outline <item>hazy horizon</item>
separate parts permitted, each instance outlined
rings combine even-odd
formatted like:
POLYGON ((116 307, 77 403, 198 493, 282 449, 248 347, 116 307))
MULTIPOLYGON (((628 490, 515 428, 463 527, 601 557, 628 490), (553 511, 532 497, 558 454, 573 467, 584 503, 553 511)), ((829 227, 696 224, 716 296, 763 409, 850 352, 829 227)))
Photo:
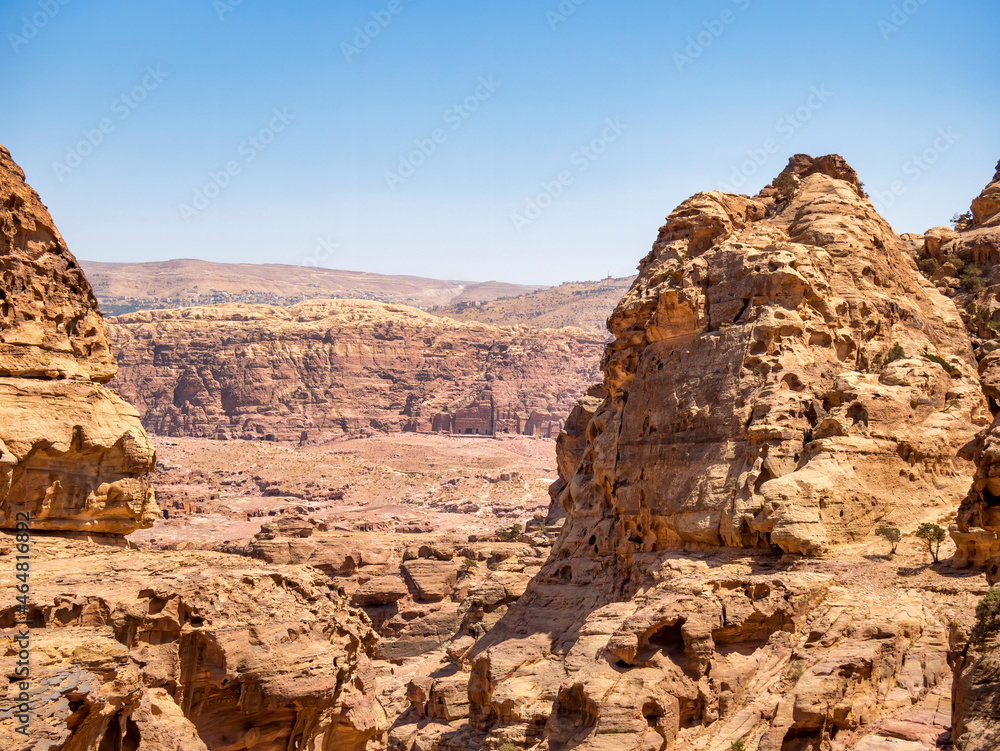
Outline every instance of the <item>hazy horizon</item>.
POLYGON ((191 258, 221 263, 285 264, 428 278, 544 285, 633 274, 668 212, 693 193, 721 188, 754 195, 795 153, 840 154, 858 171, 876 206, 898 232, 922 232, 959 214, 991 179, 1000 153, 993 34, 1000 9, 984 0, 811 4, 730 0, 668 8, 647 0, 615 4, 578 0, 444 7, 398 0, 328 4, 305 0, 292 7, 247 0, 83 4, 65 0, 17 0, 0 9, 5 101, 0 138, 48 206, 74 254, 89 261, 119 263, 191 258))

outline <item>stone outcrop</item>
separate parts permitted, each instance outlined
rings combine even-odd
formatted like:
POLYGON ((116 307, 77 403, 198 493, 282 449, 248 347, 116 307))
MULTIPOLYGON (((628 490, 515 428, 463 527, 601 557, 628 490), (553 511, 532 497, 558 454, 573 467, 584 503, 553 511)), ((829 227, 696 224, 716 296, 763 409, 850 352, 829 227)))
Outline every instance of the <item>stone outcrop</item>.
POLYGON ((465 654, 459 674, 412 688, 413 711, 389 733, 392 749, 530 748, 547 750, 729 749, 737 740, 758 751, 814 751, 837 749, 932 748, 947 737, 942 718, 952 677, 946 660, 951 620, 970 610, 970 594, 916 583, 905 593, 872 577, 872 564, 863 560, 834 575, 830 566, 777 554, 822 555, 866 538, 880 522, 909 530, 950 513, 966 493, 973 471, 970 443, 989 420, 967 334, 955 306, 919 273, 903 242, 871 207, 853 170, 839 157, 797 157, 790 161, 787 178, 753 198, 715 193, 698 194, 673 211, 608 325, 615 337, 603 359, 605 399, 582 407, 576 423, 592 413, 581 453, 578 424, 560 442, 562 486, 556 499, 568 514, 561 534, 539 574, 496 626, 465 654), (456 687, 467 674, 467 709, 456 687))
POLYGON ((954 307, 919 274, 897 237, 863 197, 855 174, 837 156, 816 160, 790 201, 710 193, 695 195, 670 215, 632 288, 608 322, 615 337, 603 361, 608 396, 588 427, 588 450, 559 501, 572 512, 565 548, 579 548, 596 532, 627 570, 630 556, 684 544, 777 547, 787 552, 812 553, 866 535, 883 519, 911 527, 933 507, 947 508, 964 495, 973 469, 962 451, 988 419, 966 333, 954 307))
MULTIPOLYGON (((19 739, 11 713, 0 714, 0 746, 11 749, 34 749, 44 738, 65 749, 141 748, 183 751, 305 748, 327 751, 361 751, 387 728, 385 712, 374 698, 374 673, 369 659, 377 637, 321 572, 301 567, 268 566, 237 556, 203 553, 144 553, 60 540, 36 541, 33 546, 31 611, 33 668, 29 703, 33 717, 29 742, 19 739)), ((19 613, 12 586, 0 593, 0 624, 10 635, 19 613)), ((17 650, 9 643, 0 654, 4 675, 13 676, 17 650)))
POLYGON ((504 328, 451 321, 407 307, 360 301, 311 301, 287 308, 235 305, 136 313, 116 318, 109 326, 119 361, 118 389, 142 412, 144 425, 153 433, 170 436, 271 439, 296 442, 365 431, 411 431, 488 435, 507 433, 555 437, 573 403, 597 377, 597 364, 604 345, 603 337, 572 329, 538 331, 521 327, 504 328))
MULTIPOLYGON (((957 659, 955 669, 956 676, 953 694, 953 737, 955 751, 993 751, 1000 747, 1000 726, 996 720, 1000 715, 1000 643, 995 632, 969 641, 957 659)), ((962 634, 963 642, 967 635, 962 634)))
POLYGON ((115 393, 102 385, 115 376, 116 368, 96 300, 84 276, 35 191, 24 182, 24 174, 0 146, 0 269, 4 278, 0 294, 0 527, 15 527, 18 512, 30 514, 32 529, 121 534, 150 525, 157 514, 153 493, 144 477, 155 465, 154 451, 134 410, 115 393))
POLYGON ((351 604, 365 612, 381 638, 374 652, 378 657, 398 664, 442 649, 448 643, 451 649, 466 650, 494 625, 525 588, 542 563, 551 541, 542 535, 519 542, 482 541, 473 543, 448 535, 423 534, 418 537, 390 535, 364 535, 329 532, 311 520, 287 516, 277 522, 264 524, 261 532, 246 546, 245 554, 272 564, 306 564, 328 574, 350 597, 351 604))
MULTIPOLYGON (((921 263, 931 274, 935 283, 949 290, 963 311, 963 316, 973 340, 983 390, 995 415, 1000 409, 1000 303, 996 296, 1000 279, 1000 163, 992 182, 972 203, 971 220, 960 224, 937 244, 928 240, 935 232, 926 233, 921 263)), ((958 518, 949 531, 958 548, 952 564, 959 568, 970 566, 987 569, 987 577, 992 582, 1000 581, 1000 421, 995 421, 980 438, 976 455, 977 470, 972 488, 960 507, 958 518)))

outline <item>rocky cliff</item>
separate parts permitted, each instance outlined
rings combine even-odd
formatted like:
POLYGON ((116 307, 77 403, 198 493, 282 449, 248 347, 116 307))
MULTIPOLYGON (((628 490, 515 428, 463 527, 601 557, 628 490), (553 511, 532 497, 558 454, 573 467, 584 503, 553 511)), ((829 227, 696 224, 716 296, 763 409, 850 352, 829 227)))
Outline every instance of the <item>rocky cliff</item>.
POLYGON ((33 529, 125 534, 139 527, 148 527, 157 514, 153 493, 144 477, 154 466, 154 452, 134 409, 114 392, 101 385, 115 376, 116 366, 94 295, 43 204, 5 148, 0 147, 0 267, 4 279, 0 293, 0 527, 13 528, 18 513, 30 514, 33 529))
MULTIPOLYGON (((1000 163, 992 181, 973 202, 969 213, 957 221, 955 230, 942 227, 932 229, 916 241, 920 266, 940 288, 953 297, 960 308, 973 341, 983 390, 995 414, 1000 408, 1000 302, 997 295, 1000 281, 1000 163)), ((990 581, 1000 580, 1000 422, 995 421, 980 438, 976 455, 977 471, 974 484, 961 506, 957 520, 950 530, 958 548, 954 563, 958 567, 987 567, 990 581)))
POLYGON ((450 321, 411 308, 364 301, 311 301, 289 307, 227 305, 171 311, 141 312, 119 317, 108 325, 120 365, 117 387, 143 414, 143 423, 153 433, 171 436, 254 438, 296 442, 365 431, 434 431, 479 435, 509 433, 556 437, 573 403, 595 379, 604 337, 572 329, 539 330, 450 321))
MULTIPOLYGON (((45 540, 33 544, 31 611, 32 688, 29 692, 30 737, 18 736, 11 713, 0 714, 0 746, 13 750, 46 748, 70 750, 138 749, 190 751, 315 749, 319 751, 361 751, 387 727, 385 713, 374 697, 374 673, 369 659, 377 637, 321 572, 303 567, 262 565, 243 557, 198 552, 146 553, 61 540, 45 540)), ((0 627, 13 634, 19 612, 14 589, 7 586, 0 595, 0 627)), ((17 650, 7 650, 0 660, 4 675, 13 676, 17 650)), ((9 543, 0 552, 13 557, 9 543)))
POLYGON ((374 695, 374 675, 370 662, 376 639, 368 621, 320 571, 304 567, 264 566, 243 557, 194 553, 150 554, 134 551, 120 536, 151 524, 158 512, 146 476, 155 464, 154 451, 133 407, 102 384, 115 375, 115 361, 91 290, 39 200, 6 150, 0 148, 0 262, 3 266, 0 348, 0 527, 9 530, 0 536, 0 671, 6 677, 0 707, 0 747, 14 751, 111 751, 151 749, 171 751, 274 750, 361 751, 384 733, 387 717, 374 695))
POLYGON ((855 546, 883 522, 908 530, 948 516, 966 493, 973 475, 973 438, 990 422, 968 336, 955 306, 920 274, 904 243, 872 209, 855 172, 840 158, 797 155, 776 183, 752 198, 713 192, 695 195, 670 214, 632 287, 608 322, 615 337, 603 359, 605 398, 582 403, 561 446, 558 500, 567 516, 562 534, 526 593, 468 654, 468 708, 461 717, 403 717, 391 735, 394 749, 478 748, 506 744, 548 751, 614 749, 727 749, 737 741, 760 751, 932 748, 946 737, 950 684, 947 653, 975 598, 969 590, 878 566, 855 546))

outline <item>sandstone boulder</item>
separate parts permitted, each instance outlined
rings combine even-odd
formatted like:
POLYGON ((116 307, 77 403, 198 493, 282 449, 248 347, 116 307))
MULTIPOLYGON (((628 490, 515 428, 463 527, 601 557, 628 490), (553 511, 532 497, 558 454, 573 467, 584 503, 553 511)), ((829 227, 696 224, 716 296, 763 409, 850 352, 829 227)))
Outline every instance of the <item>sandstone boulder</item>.
MULTIPOLYGON (((152 554, 75 542, 37 539, 33 546, 31 632, 40 671, 32 681, 31 700, 38 708, 38 732, 60 743, 59 748, 97 749, 106 737, 112 748, 283 750, 292 747, 331 751, 362 751, 387 728, 386 715, 374 697, 374 674, 370 661, 377 637, 321 572, 304 568, 268 566, 237 556, 193 552, 152 554)), ((12 629, 18 610, 13 587, 0 592, 0 627, 12 629)), ((0 659, 6 675, 13 675, 14 649, 0 659)), ((13 732, 12 717, 0 718, 0 737, 13 732)))
POLYGON ((1000 162, 998 162, 996 174, 990 184, 972 203, 971 211, 975 225, 982 226, 1000 226, 1000 162))
POLYGON ((779 547, 787 552, 810 553, 868 534, 882 518, 910 526, 932 506, 945 507, 962 496, 972 468, 959 452, 988 421, 968 340, 954 306, 921 277, 894 233, 858 192, 857 184, 818 171, 805 177, 795 198, 769 209, 755 199, 714 193, 696 195, 671 214, 636 281, 609 322, 615 337, 603 361, 608 397, 588 427, 588 448, 579 472, 569 483, 572 508, 565 545, 626 559, 629 553, 685 544, 779 547))
POLYGON ((134 409, 115 393, 101 385, 115 376, 116 368, 94 294, 43 205, 5 149, 0 146, 0 267, 4 281, 0 294, 0 527, 13 528, 20 513, 30 515, 32 529, 121 534, 150 526, 159 513, 146 477, 155 465, 155 453, 134 409))

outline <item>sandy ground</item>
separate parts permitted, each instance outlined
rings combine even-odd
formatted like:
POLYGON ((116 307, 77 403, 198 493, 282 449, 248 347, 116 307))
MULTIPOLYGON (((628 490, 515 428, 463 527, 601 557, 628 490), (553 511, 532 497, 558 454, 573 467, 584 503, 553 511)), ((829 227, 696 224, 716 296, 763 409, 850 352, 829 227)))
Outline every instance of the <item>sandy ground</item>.
POLYGON ((333 529, 379 532, 408 531, 483 534, 545 514, 549 504, 548 487, 556 478, 554 440, 526 437, 491 438, 438 435, 399 434, 369 438, 357 438, 301 447, 264 442, 155 437, 159 465, 153 479, 159 503, 168 518, 160 519, 153 528, 132 534, 129 539, 136 543, 166 544, 187 541, 196 545, 247 540, 259 531, 261 523, 282 514, 305 514, 327 523, 333 529))

